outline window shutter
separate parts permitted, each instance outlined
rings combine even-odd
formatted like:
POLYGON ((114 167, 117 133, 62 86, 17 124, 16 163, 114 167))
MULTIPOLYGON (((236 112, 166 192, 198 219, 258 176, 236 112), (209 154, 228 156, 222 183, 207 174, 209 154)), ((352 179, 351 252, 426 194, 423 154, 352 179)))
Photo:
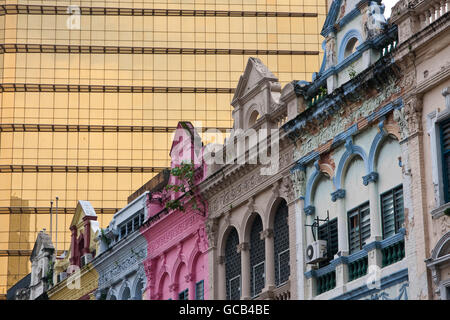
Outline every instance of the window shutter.
POLYGON ((445 121, 440 124, 441 132, 441 136, 442 158, 443 177, 444 183, 444 192, 445 202, 450 202, 450 190, 449 186, 450 178, 450 120, 445 121))
POLYGON ((402 226, 404 222, 404 213, 403 196, 403 192, 402 185, 401 185, 386 192, 381 195, 381 208, 382 212, 383 234, 383 238, 387 238, 391 236, 395 235, 402 226))

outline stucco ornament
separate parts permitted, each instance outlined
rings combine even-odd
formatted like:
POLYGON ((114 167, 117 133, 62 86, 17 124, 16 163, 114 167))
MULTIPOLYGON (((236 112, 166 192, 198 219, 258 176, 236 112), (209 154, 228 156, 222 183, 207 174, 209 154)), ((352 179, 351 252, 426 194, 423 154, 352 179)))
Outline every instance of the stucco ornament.
POLYGON ((213 219, 210 218, 206 221, 205 226, 205 227, 209 244, 210 247, 214 247, 217 245, 217 241, 216 236, 218 228, 218 220, 217 218, 213 218, 213 219))
POLYGON ((293 186, 293 182, 291 176, 285 176, 282 180, 280 186, 280 190, 285 196, 289 202, 293 200, 295 196, 295 192, 293 186))
POLYGON ((304 196, 306 191, 306 173, 304 169, 300 168, 293 170, 291 174, 291 178, 294 191, 296 197, 304 196))
POLYGON ((371 1, 366 9, 366 11, 363 17, 363 21, 364 31, 366 39, 370 39, 381 33, 384 27, 387 23, 385 18, 383 14, 386 7, 382 3, 381 5, 374 1, 371 1))
POLYGON ((400 108, 402 109, 395 109, 394 112, 394 120, 398 123, 399 127, 400 133, 402 140, 408 137, 409 135, 409 130, 407 120, 407 115, 404 108, 400 108))
POLYGON ((337 62, 335 49, 336 45, 336 40, 333 35, 326 38, 326 67, 328 68, 332 66, 336 65, 337 62))
POLYGON ((394 119, 399 125, 400 133, 402 140, 417 132, 421 129, 420 124, 421 112, 420 103, 420 99, 416 97, 412 97, 414 98, 408 100, 403 108, 394 110, 394 119))

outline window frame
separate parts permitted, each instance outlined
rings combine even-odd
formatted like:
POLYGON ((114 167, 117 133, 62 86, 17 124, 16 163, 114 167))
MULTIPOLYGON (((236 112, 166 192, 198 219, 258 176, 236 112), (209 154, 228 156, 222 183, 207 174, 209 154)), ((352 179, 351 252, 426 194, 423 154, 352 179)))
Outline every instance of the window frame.
MULTIPOLYGON (((402 191, 403 207, 403 220, 404 218, 404 199, 403 184, 400 184, 380 194, 380 199, 379 197, 380 205, 381 217, 382 235, 383 239, 386 239, 385 234, 384 211, 383 213, 383 196, 384 196, 390 193, 394 193, 397 188, 401 187, 402 191)), ((398 232, 401 227, 397 228, 397 215, 395 211, 395 198, 396 197, 392 196, 393 200, 392 199, 393 203, 394 213, 393 211, 394 217, 394 235, 398 233, 398 232)))
POLYGON ((450 126, 450 118, 448 118, 438 122, 439 137, 440 157, 439 161, 441 166, 441 176, 443 184, 443 197, 444 203, 450 202, 450 196, 448 172, 448 167, 446 159, 445 160, 446 155, 450 155, 450 149, 445 150, 444 145, 444 125, 449 124, 450 126))
MULTIPOLYGON (((332 219, 331 219, 327 222, 324 223, 320 226, 318 226, 317 231, 317 239, 320 240, 326 240, 327 242, 327 260, 326 260, 318 265, 321 267, 323 267, 327 265, 334 259, 334 255, 339 251, 339 235, 338 237, 339 231, 338 218, 336 217, 332 219), (336 253, 331 253, 331 242, 330 240, 331 236, 331 232, 327 232, 327 239, 321 239, 320 234, 320 232, 321 228, 325 228, 329 222, 331 225, 331 223, 336 226, 336 249, 337 247, 336 253)), ((328 228, 327 231, 331 231, 328 228)))
POLYGON ((201 281, 196 282, 195 287, 195 300, 204 300, 204 280, 199 280, 201 281), (202 286, 202 295, 201 299, 199 299, 198 294, 198 285, 201 284, 202 286))
MULTIPOLYGON (((348 237, 348 243, 349 253, 352 254, 358 252, 362 250, 365 243, 363 245, 361 222, 362 221, 361 216, 361 210, 364 206, 364 208, 368 207, 369 225, 369 229, 371 224, 370 215, 370 200, 364 202, 356 207, 347 211, 347 215, 348 237), (351 225, 350 214, 356 211, 357 211, 358 221, 359 246, 359 250, 357 250, 353 252, 351 250, 351 225)), ((370 228, 369 231, 369 236, 367 239, 371 238, 370 237, 370 228)), ((352 217, 354 216, 356 215, 352 215, 352 217)))
POLYGON ((178 300, 189 300, 189 288, 186 288, 186 289, 178 293, 178 300), (181 295, 183 295, 183 299, 180 299, 181 295))

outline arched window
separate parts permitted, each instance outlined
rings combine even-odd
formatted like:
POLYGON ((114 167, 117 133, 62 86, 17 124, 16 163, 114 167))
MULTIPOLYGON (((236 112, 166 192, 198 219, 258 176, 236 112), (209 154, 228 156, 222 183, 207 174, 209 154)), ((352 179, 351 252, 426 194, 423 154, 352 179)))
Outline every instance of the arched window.
POLYGON ((344 59, 346 58, 356 51, 356 49, 359 44, 359 42, 357 38, 355 37, 353 38, 352 38, 347 42, 344 53, 344 59))
POLYGON ((136 287, 134 295, 134 300, 142 300, 142 297, 144 284, 142 279, 139 279, 137 284, 136 287))
POLYGON ((226 280, 226 296, 228 300, 239 300, 241 295, 241 258, 240 253, 237 252, 237 247, 239 243, 239 239, 238 234, 235 228, 232 228, 229 234, 226 242, 225 251, 225 258, 226 280))
POLYGON ((260 115, 257 110, 253 111, 250 117, 249 122, 249 127, 251 127, 259 120, 260 116, 260 115))
POLYGON ((250 251, 251 293, 252 297, 256 296, 261 292, 265 285, 265 247, 264 240, 260 239, 260 234, 263 230, 262 220, 257 214, 253 222, 250 234, 250 251))
POLYGON ((121 301, 122 300, 130 300, 131 296, 130 290, 129 287, 126 287, 123 292, 122 295, 121 301))
POLYGON ((275 266, 275 281, 276 287, 288 281, 290 273, 289 260, 289 237, 288 214, 288 209, 286 201, 283 199, 279 205, 276 213, 274 219, 274 244, 275 266))

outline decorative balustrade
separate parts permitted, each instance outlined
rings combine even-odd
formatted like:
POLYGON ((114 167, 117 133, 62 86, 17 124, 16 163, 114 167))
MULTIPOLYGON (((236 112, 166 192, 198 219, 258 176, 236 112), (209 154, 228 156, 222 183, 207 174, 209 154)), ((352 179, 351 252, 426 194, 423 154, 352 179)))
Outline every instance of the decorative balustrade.
POLYGON ((400 241, 393 244, 392 244, 381 249, 382 251, 382 267, 385 267, 401 260, 405 257, 405 249, 404 240, 400 241))
POLYGON ((393 41, 391 42, 382 48, 381 53, 381 54, 383 57, 391 53, 396 49, 398 42, 399 41, 393 41))
POLYGON ((316 96, 312 97, 307 103, 307 108, 309 108, 315 105, 321 101, 327 94, 326 92, 319 92, 316 96))
POLYGON ((418 16, 420 24, 420 29, 424 28, 432 23, 438 19, 442 16, 449 12, 450 2, 449 0, 436 0, 432 1, 426 0, 417 5, 417 12, 419 12, 418 16))
POLYGON ((290 289, 290 283, 288 280, 288 282, 274 289, 274 300, 290 300, 291 296, 290 289))
POLYGON ((330 272, 325 274, 317 277, 316 281, 317 287, 317 295, 319 295, 327 291, 334 289, 336 286, 336 271, 332 271, 330 272))
POLYGON ((361 277, 367 274, 368 266, 368 258, 367 256, 362 258, 348 264, 349 281, 352 281, 361 277))

